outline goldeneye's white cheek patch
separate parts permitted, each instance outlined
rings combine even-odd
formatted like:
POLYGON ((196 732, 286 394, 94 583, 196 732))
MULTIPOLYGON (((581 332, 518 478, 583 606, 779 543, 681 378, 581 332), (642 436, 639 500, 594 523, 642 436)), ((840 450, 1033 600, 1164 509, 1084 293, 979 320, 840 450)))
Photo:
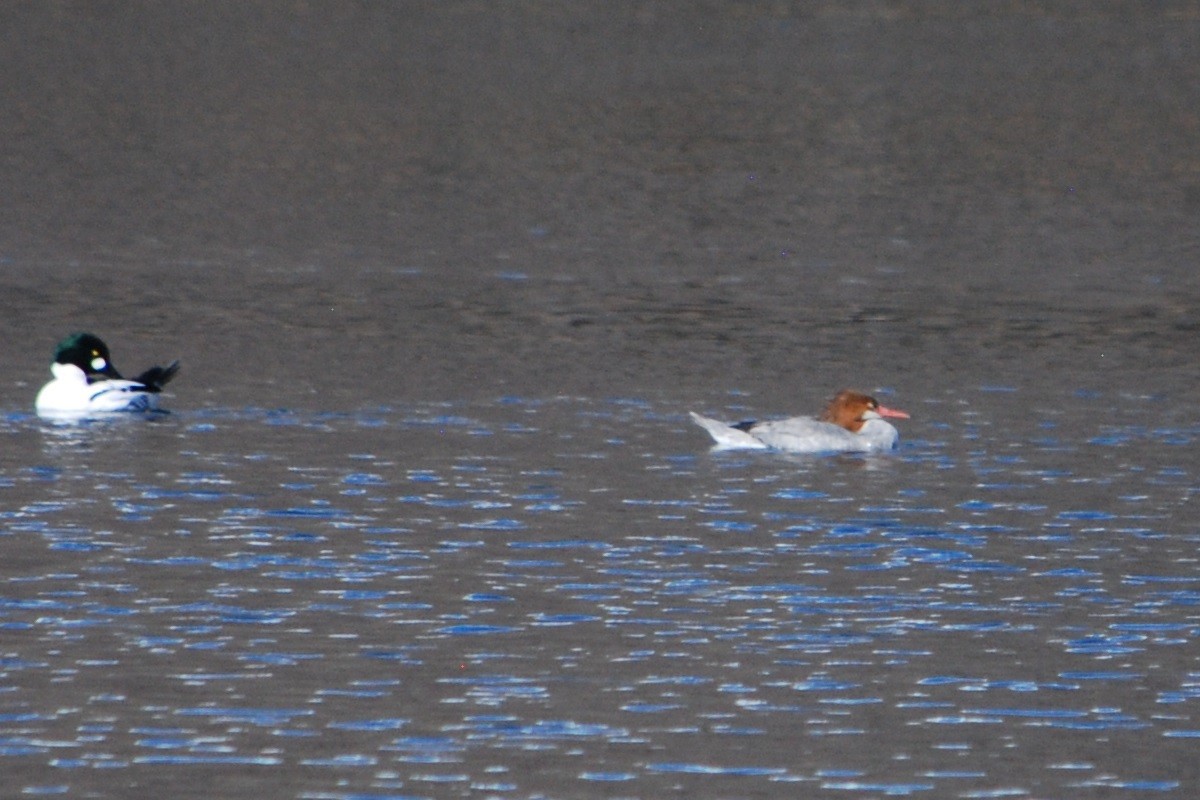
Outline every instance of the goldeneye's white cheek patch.
POLYGON ((98 371, 102 370, 106 367, 106 362, 104 358, 100 357, 96 357, 90 362, 92 368, 98 371))

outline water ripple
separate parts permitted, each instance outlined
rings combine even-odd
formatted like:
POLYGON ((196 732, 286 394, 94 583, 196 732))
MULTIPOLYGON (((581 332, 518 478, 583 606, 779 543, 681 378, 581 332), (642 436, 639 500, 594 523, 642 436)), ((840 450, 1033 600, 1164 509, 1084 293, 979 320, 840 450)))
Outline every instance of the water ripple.
MULTIPOLYGON (((1199 538, 1186 512, 1197 494, 1189 427, 1130 422, 1079 435, 1065 419, 1033 420, 1023 435, 982 420, 975 406, 1012 402, 1013 389, 974 396, 969 407, 931 402, 901 451, 886 458, 789 459, 765 454, 709 454, 678 410, 646 401, 514 398, 466 407, 444 404, 337 414, 250 409, 177 415, 120 443, 141 460, 111 457, 112 427, 43 436, 33 420, 17 419, 0 479, 5 566, 0 578, 0 763, 25 776, 52 766, 61 780, 21 779, 24 794, 78 793, 99 769, 132 780, 199 769, 216 787, 239 770, 285 782, 301 769, 307 797, 391 797, 466 793, 531 796, 826 794, 993 797, 1104 791, 1179 794, 1197 732, 1200 677, 1190 655, 1200 634, 1194 552, 1199 538), (1122 759, 1124 752, 1155 752, 1155 759, 1122 759)), ((1132 400, 1113 419, 1151 413, 1132 400)))

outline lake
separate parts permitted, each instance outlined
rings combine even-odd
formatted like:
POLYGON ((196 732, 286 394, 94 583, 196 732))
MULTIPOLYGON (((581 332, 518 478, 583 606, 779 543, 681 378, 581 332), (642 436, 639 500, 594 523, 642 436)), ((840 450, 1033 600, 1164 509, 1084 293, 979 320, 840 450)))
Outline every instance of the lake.
POLYGON ((0 394, 0 765, 10 792, 24 796, 292 798, 927 797, 1191 797, 1200 732, 1197 318, 1196 15, 1187 5, 981 9, 939 4, 666 4, 609 7, 430 3, 114 9, 49 6, 3 11, 11 37, 3 174, 12 196, 0 224, 5 380, 0 394), (688 410, 730 420, 813 412, 845 385, 909 412, 896 452, 873 456, 714 452, 688 410), (54 425, 31 412, 56 341, 75 328, 101 334, 125 374, 182 358, 159 415, 54 425))

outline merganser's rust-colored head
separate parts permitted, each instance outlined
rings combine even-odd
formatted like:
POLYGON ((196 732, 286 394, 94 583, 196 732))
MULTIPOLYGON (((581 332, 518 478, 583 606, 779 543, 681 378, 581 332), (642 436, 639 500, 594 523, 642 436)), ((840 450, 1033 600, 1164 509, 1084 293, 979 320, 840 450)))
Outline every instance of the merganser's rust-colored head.
POLYGON ((820 418, 823 421, 830 422, 855 433, 859 431, 866 421, 868 412, 872 412, 880 417, 887 417, 903 419, 910 418, 908 413, 881 405, 874 397, 851 390, 841 390, 827 405, 820 418))

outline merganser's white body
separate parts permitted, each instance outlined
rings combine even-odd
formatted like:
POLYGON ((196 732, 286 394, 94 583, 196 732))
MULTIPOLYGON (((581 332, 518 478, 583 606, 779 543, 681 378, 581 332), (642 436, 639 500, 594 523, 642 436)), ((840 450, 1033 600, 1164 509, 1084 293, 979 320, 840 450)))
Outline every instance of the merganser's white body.
POLYGON ((909 418, 907 413, 882 406, 872 397, 857 392, 843 391, 832 400, 820 419, 797 417, 772 421, 739 423, 733 426, 692 412, 691 419, 711 435, 718 449, 769 449, 794 453, 870 452, 891 450, 898 445, 898 431, 883 418, 909 418))

